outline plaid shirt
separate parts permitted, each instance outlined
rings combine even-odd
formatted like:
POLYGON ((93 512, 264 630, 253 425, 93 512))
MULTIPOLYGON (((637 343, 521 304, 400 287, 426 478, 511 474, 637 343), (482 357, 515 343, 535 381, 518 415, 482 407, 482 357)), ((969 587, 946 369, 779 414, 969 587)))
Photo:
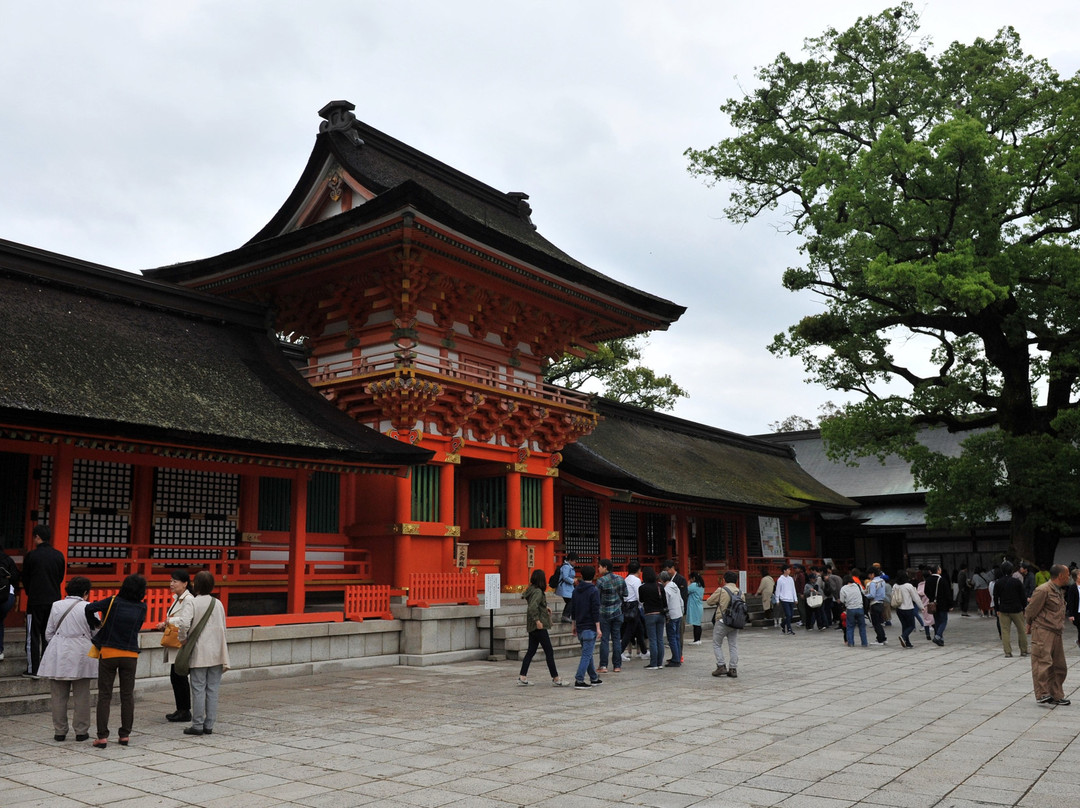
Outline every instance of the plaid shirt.
POLYGON ((600 608, 600 616, 602 621, 607 621, 622 615, 622 603, 628 593, 625 580, 620 576, 610 572, 596 580, 596 585, 600 592, 601 603, 600 608))

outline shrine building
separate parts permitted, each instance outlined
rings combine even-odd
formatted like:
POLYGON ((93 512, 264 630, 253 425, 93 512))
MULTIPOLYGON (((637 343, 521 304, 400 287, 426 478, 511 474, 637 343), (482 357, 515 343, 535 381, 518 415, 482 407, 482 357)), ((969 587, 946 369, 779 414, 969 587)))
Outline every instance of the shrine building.
POLYGON ((535 567, 549 571, 564 551, 653 565, 673 556, 682 571, 703 570, 711 583, 726 569, 820 557, 819 526, 824 514, 849 512, 856 504, 816 482, 800 468, 791 449, 549 385, 542 376, 546 363, 605 341, 669 328, 685 307, 618 282, 565 254, 536 231, 526 193, 503 193, 357 120, 348 101, 326 104, 313 150, 293 191, 263 229, 231 253, 131 274, 0 241, 0 357, 0 540, 18 557, 35 523, 48 523, 76 572, 110 586, 136 570, 162 588, 173 565, 213 570, 232 615, 317 614, 357 583, 405 594, 417 574, 500 573, 503 591, 521 591, 535 567))

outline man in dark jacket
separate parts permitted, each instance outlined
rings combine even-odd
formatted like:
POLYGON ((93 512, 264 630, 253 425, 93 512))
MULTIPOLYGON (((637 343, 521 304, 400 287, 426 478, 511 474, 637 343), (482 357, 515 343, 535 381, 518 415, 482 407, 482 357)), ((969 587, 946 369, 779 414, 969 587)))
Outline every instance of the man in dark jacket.
POLYGON ((593 655, 596 642, 601 635, 600 614, 600 594, 593 582, 595 575, 595 568, 590 565, 583 565, 578 569, 582 580, 574 590, 571 600, 574 619, 573 633, 577 636, 582 646, 580 662, 575 677, 575 688, 588 688, 602 683, 595 669, 593 655), (590 681, 584 681, 587 673, 590 681))
POLYGON ((933 642, 940 647, 944 645, 943 635, 948 623, 948 612, 952 605, 951 583, 940 565, 936 565, 936 571, 928 574, 925 580, 924 592, 928 600, 934 604, 934 635, 933 642))
POLYGON ((53 603, 61 599, 61 585, 66 573, 66 561, 63 554, 51 546, 51 529, 44 524, 33 527, 32 536, 35 547, 24 556, 21 579, 27 598, 26 629, 27 671, 25 675, 36 676, 46 644, 45 632, 53 603))
POLYGON ((1027 602, 1023 584, 1012 575, 1013 569, 1008 561, 1002 565, 1002 577, 994 583, 993 605, 996 612, 1005 656, 1012 657, 1011 638, 1011 627, 1016 626, 1022 656, 1028 656, 1028 643, 1023 613, 1027 602))

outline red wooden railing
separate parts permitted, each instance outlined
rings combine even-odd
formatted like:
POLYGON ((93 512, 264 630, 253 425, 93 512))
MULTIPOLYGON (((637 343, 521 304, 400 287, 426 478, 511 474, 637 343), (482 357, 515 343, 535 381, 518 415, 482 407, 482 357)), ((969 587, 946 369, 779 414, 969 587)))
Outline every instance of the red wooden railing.
POLYGON ((426 608, 434 603, 468 605, 479 605, 477 586, 477 577, 467 573, 453 572, 451 573, 412 573, 409 577, 410 582, 409 595, 406 605, 426 608))
POLYGON ((351 585, 345 587, 345 596, 344 611, 346 619, 352 621, 361 621, 366 618, 385 619, 393 619, 390 607, 391 587, 380 585, 351 585))

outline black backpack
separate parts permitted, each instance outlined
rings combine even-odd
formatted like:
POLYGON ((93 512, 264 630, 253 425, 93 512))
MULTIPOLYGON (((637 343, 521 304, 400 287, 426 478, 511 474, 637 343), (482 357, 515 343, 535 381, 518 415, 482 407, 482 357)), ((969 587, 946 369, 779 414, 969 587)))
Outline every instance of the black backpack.
POLYGON ((746 604, 741 591, 736 589, 731 595, 729 605, 723 614, 721 619, 723 624, 731 628, 738 630, 744 628, 748 621, 748 612, 746 604))
POLYGON ((561 567, 558 567, 553 573, 550 577, 548 581, 548 585, 551 589, 555 589, 559 585, 561 578, 561 567))

